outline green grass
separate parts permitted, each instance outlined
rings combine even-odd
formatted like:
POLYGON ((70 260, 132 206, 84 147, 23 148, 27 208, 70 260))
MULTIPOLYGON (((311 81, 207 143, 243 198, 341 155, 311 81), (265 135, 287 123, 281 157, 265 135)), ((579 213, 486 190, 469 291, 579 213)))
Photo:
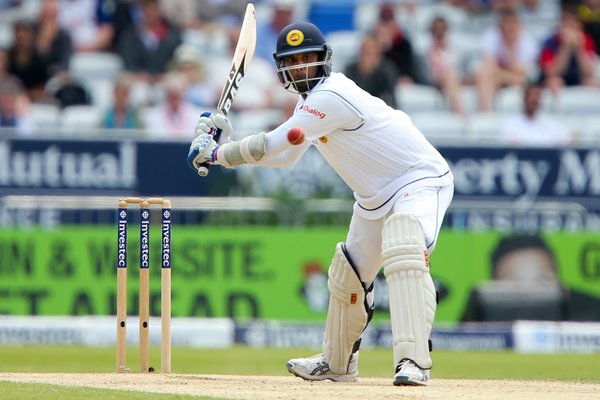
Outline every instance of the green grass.
POLYGON ((51 399, 72 400, 91 399, 114 400, 190 400, 219 400, 214 398, 193 396, 160 394, 141 392, 129 392, 105 389, 76 388, 64 387, 56 385, 38 384, 33 385, 0 381, 0 398, 4 399, 19 400, 46 400, 51 399))
MULTIPOLYGON (((600 377, 597 373, 597 367, 600 363, 600 354, 518 354, 511 352, 457 352, 433 351, 434 368, 432 374, 434 378, 487 379, 543 379, 600 382, 600 377)), ((275 375, 289 375, 284 365, 289 358, 311 355, 318 350, 312 349, 257 349, 241 346, 237 346, 229 349, 205 349, 173 348, 172 366, 175 373, 204 374, 275 375)), ((0 346, 0 372, 71 372, 78 373, 101 372, 113 372, 115 368, 115 348, 63 347, 58 346, 42 347, 12 347, 0 346)), ((363 349, 361 353, 360 374, 366 377, 391 377, 392 369, 392 352, 387 349, 363 349)), ((128 366, 135 370, 138 364, 137 349, 129 347, 128 352, 128 366)), ((151 348, 151 365, 159 369, 160 365, 160 348, 151 348)))
MULTIPOLYGON (((597 367, 600 363, 600 354, 575 354, 529 355, 510 352, 453 352, 433 351, 434 364, 432 378, 437 379, 501 379, 574 381, 600 383, 597 367)), ((238 346, 230 349, 199 349, 173 348, 173 372, 187 374, 289 375, 284 365, 289 358, 314 354, 315 349, 255 349, 238 346)), ((61 347, 57 346, 43 347, 0 347, 0 372, 47 372, 100 373, 113 372, 115 368, 115 348, 61 347)), ((0 398, 5 399, 86 399, 92 398, 133 400, 176 399, 209 399, 205 397, 173 395, 164 395, 95 389, 71 388, 48 385, 28 385, 0 382, 0 398)), ((391 349, 363 349, 361 353, 360 374, 364 377, 392 377, 392 360, 391 349)), ((128 366, 133 369, 137 367, 138 359, 136 348, 128 348, 128 366)), ((160 367, 160 349, 154 347, 151 351, 151 366, 160 367)))

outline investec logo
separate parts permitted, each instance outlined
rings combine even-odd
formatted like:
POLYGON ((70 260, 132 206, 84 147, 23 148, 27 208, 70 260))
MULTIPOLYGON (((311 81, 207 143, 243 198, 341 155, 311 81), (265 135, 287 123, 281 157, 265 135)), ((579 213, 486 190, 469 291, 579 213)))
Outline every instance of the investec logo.
POLYGON ((127 253, 127 211, 122 210, 119 212, 118 229, 118 257, 117 266, 120 268, 125 268, 127 265, 127 259, 126 261, 127 253))
POLYGON ((9 141, 0 141, 0 186, 27 187, 76 188, 135 188, 136 178, 137 150, 135 144, 130 142, 125 142, 118 144, 116 153, 100 152, 96 153, 84 152, 64 152, 59 145, 53 144, 40 151, 13 151, 9 141))
POLYGON ((171 219, 170 221, 171 214, 169 210, 163 210, 162 233, 163 231, 162 240, 162 247, 163 251, 162 258, 162 268, 170 268, 171 264, 170 263, 171 237, 170 238, 171 227, 171 219))
POLYGON ((150 214, 148 210, 144 210, 141 215, 142 217, 140 227, 140 268, 149 268, 149 234, 150 214))

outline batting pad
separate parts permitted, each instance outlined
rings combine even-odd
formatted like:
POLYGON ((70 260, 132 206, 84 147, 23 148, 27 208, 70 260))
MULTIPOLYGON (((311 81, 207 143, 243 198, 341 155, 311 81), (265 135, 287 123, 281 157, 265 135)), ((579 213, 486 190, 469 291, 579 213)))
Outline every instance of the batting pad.
POLYGON ((413 360, 418 366, 424 369, 431 368, 432 362, 429 352, 429 339, 436 308, 436 291, 429 270, 424 234, 419 222, 415 217, 403 214, 396 214, 388 218, 385 223, 382 234, 382 256, 384 273, 388 285, 393 342, 394 366, 406 358, 413 360))
POLYGON ((328 311, 323 344, 323 352, 332 372, 338 374, 348 374, 348 368, 354 345, 358 341, 370 318, 370 308, 365 301, 366 290, 357 273, 345 255, 342 243, 338 243, 335 254, 328 272, 328 286, 330 294, 328 311))

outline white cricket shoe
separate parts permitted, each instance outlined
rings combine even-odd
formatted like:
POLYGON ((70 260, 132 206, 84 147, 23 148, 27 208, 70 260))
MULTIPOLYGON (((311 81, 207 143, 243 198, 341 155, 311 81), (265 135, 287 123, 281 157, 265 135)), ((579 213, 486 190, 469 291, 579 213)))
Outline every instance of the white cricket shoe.
POLYGON ((289 372, 305 380, 315 381, 330 380, 336 382, 353 382, 357 380, 358 374, 358 351, 351 355, 347 374, 336 374, 331 371, 323 353, 318 354, 311 357, 292 359, 287 362, 287 368, 289 372))
POLYGON ((404 386, 408 385, 413 386, 427 386, 430 375, 430 370, 422 369, 409 359, 403 359, 396 368, 396 373, 394 377, 393 384, 396 386, 404 386))

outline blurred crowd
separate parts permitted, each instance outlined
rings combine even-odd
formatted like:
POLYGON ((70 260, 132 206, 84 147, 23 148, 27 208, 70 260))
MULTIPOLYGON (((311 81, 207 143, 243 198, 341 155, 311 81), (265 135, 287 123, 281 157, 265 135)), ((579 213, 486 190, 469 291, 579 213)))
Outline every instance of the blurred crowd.
MULTIPOLYGON (((588 105, 600 111, 599 67, 600 41, 600 0, 520 0, 324 1, 256 0, 258 46, 253 60, 230 115, 241 132, 270 129, 289 116, 297 99, 282 88, 276 77, 272 56, 278 31, 295 20, 311 20, 319 25, 333 49, 334 70, 345 73, 361 87, 395 107, 416 115, 414 121, 428 135, 442 119, 427 114, 432 110, 454 120, 468 132, 467 125, 477 117, 496 118, 489 128, 499 139, 515 144, 551 145, 575 143, 577 127, 556 117, 569 112, 565 99, 584 96, 565 94, 574 88, 589 96, 588 105)), ((0 0, 0 126, 13 129, 20 134, 68 132, 91 135, 115 132, 168 140, 189 140, 200 111, 215 108, 230 65, 247 0, 0 0)), ((451 123, 444 123, 438 136, 452 135, 451 123)))

